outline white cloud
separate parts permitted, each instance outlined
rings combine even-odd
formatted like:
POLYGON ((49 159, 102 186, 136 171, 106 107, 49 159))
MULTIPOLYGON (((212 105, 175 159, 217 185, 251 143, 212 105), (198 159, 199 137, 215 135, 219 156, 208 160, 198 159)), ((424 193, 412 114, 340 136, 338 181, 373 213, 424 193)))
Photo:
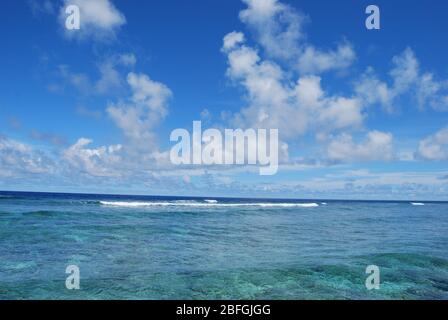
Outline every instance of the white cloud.
POLYGON ((96 40, 110 40, 115 38, 117 30, 126 23, 126 18, 113 4, 110 0, 64 0, 63 5, 60 11, 60 19, 62 26, 66 31, 65 33, 68 37, 72 37, 80 39, 90 38, 96 40), (66 30, 64 26, 67 16, 64 9, 69 5, 75 5, 79 7, 81 24, 79 30, 66 30))
POLYGON ((405 92, 418 80, 419 74, 419 63, 414 52, 410 48, 406 48, 400 55, 394 56, 392 60, 394 67, 390 72, 390 74, 393 80, 393 89, 396 96, 405 92))
POLYGON ((310 130, 319 131, 330 131, 338 129, 347 129, 351 130, 361 126, 364 118, 361 101, 356 98, 328 94, 322 89, 320 77, 311 75, 302 76, 294 84, 289 77, 289 70, 284 70, 277 64, 270 60, 263 60, 255 49, 249 47, 242 42, 225 51, 228 58, 227 75, 234 81, 242 86, 247 93, 248 106, 234 116, 234 124, 245 127, 266 128, 272 128, 281 129, 280 134, 285 139, 295 138, 310 130))
POLYGON ((390 83, 380 80, 370 66, 355 84, 355 90, 358 95, 366 104, 381 104, 386 110, 390 112, 396 109, 397 100, 404 95, 408 95, 414 99, 419 107, 422 109, 428 106, 436 110, 448 110, 448 81, 436 80, 434 75, 428 72, 422 73, 420 70, 420 64, 415 54, 410 48, 406 48, 401 54, 393 57, 392 61, 393 67, 389 73, 390 77, 390 83))
POLYGON ((363 100, 355 95, 344 96, 339 94, 331 94, 323 89, 320 74, 332 70, 347 69, 357 57, 350 43, 344 42, 338 45, 336 49, 324 50, 315 47, 307 41, 303 28, 308 18, 291 7, 276 0, 242 0, 248 7, 240 12, 240 19, 254 32, 256 44, 252 46, 248 45, 244 33, 234 31, 224 36, 221 50, 227 57, 228 66, 226 74, 232 81, 244 89, 247 105, 238 112, 227 118, 232 127, 279 129, 281 143, 287 151, 291 142, 295 144, 295 140, 310 133, 324 136, 344 130, 353 131, 363 127, 365 116, 363 100))
POLYGON ((31 146, 3 136, 0 136, 0 176, 7 177, 17 177, 26 174, 32 174, 47 173, 51 171, 52 165, 52 161, 44 153, 34 150, 31 146))
POLYGON ((135 55, 132 53, 126 53, 118 56, 118 62, 126 66, 133 66, 137 63, 137 59, 135 55))
POLYGON ((448 111, 448 81, 440 81, 436 80, 434 75, 430 73, 424 73, 421 77, 417 87, 417 100, 419 107, 423 109, 427 106, 439 111, 448 111))
POLYGON ((100 177, 115 176, 119 176, 119 171, 112 168, 121 161, 121 156, 120 152, 122 149, 122 145, 112 145, 107 147, 103 146, 98 148, 90 149, 86 147, 94 141, 85 138, 81 138, 73 145, 63 151, 62 157, 71 165, 75 168, 90 175, 100 177))
POLYGON ((98 80, 95 84, 95 91, 100 94, 104 94, 113 90, 121 87, 122 83, 121 77, 119 73, 115 68, 114 64, 110 60, 99 65, 100 78, 98 80))
POLYGON ((387 161, 393 159, 393 148, 392 146, 393 138, 392 134, 378 131, 370 131, 362 142, 358 144, 354 143, 352 136, 345 133, 339 135, 332 140, 328 145, 327 152, 329 159, 336 161, 376 161, 374 160, 387 161))
POLYGON ((121 73, 122 69, 132 69, 137 61, 135 55, 131 53, 126 53, 122 54, 117 54, 109 56, 103 59, 96 65, 99 75, 98 79, 94 79, 86 73, 79 73, 71 71, 70 67, 66 65, 58 65, 58 73, 63 80, 84 94, 88 95, 93 94, 97 94, 101 95, 105 94, 118 92, 123 86, 124 80, 121 73))
POLYGON ((448 184, 444 180, 439 178, 443 172, 423 172, 395 171, 371 172, 367 170, 346 170, 340 171, 336 169, 322 177, 300 181, 300 183, 304 188, 300 194, 305 194, 314 195, 314 197, 323 197, 323 195, 332 198, 342 198, 346 199, 348 197, 362 199, 388 199, 399 200, 444 199, 448 190, 448 184))
POLYGON ((128 74, 127 80, 132 90, 133 94, 132 100, 137 104, 145 106, 149 109, 157 114, 162 118, 166 115, 168 110, 166 103, 172 94, 169 88, 165 85, 159 82, 154 81, 150 79, 148 75, 142 74, 136 74, 132 72, 128 74))
POLYGON ((355 90, 361 99, 362 99, 368 104, 374 104, 378 103, 383 106, 386 111, 391 112, 393 111, 395 107, 396 99, 409 91, 409 89, 417 83, 419 76, 419 64, 413 51, 409 48, 407 48, 399 55, 393 57, 392 62, 394 66, 390 72, 391 84, 381 81, 374 72, 373 68, 369 67, 357 82, 355 85, 355 90))
POLYGON ((292 58, 299 53, 299 40, 304 36, 302 32, 302 26, 306 18, 298 13, 291 7, 275 0, 242 0, 248 7, 241 11, 239 16, 242 22, 246 23, 251 29, 255 31, 258 40, 269 55, 275 58, 292 58))
POLYGON ((321 73, 333 69, 344 69, 350 66, 356 58, 356 54, 351 44, 347 43, 339 44, 336 50, 325 51, 321 51, 310 45, 305 48, 298 59, 298 67, 301 72, 311 74, 321 73))
POLYGON ((162 83, 151 80, 146 74, 137 74, 132 72, 127 75, 127 82, 131 89, 133 95, 125 102, 119 102, 115 104, 110 104, 107 109, 109 115, 128 138, 141 147, 155 148, 155 135, 153 131, 155 128, 166 115, 168 111, 168 101, 172 95, 170 89, 162 83))
POLYGON ((395 94, 391 88, 385 83, 378 79, 374 72, 373 68, 368 68, 366 72, 360 78, 355 85, 355 91, 358 96, 367 104, 371 105, 372 104, 378 103, 385 107, 385 109, 390 110, 392 109, 392 104, 395 94))
POLYGON ((429 160, 448 160, 448 128, 444 128, 432 135, 422 140, 419 145, 418 152, 418 156, 424 159, 429 160))
POLYGON ((334 97, 326 100, 326 107, 322 109, 319 115, 319 119, 322 124, 326 124, 326 127, 338 129, 343 128, 353 128, 360 127, 362 124, 364 116, 361 112, 361 103, 358 99, 339 97, 334 97))
POLYGON ((245 41, 244 36, 244 34, 240 32, 232 31, 234 32, 229 33, 224 37, 223 41, 223 45, 222 50, 225 52, 232 49, 237 45, 245 41))
MULTIPOLYGON (((244 23, 255 33, 257 40, 261 45, 269 57, 275 59, 285 59, 290 62, 294 62, 295 66, 301 73, 310 74, 314 74, 333 70, 344 69, 350 66, 357 57, 352 47, 349 43, 343 43, 339 44, 336 50, 323 50, 319 49, 307 42, 306 35, 303 30, 304 25, 309 19, 289 5, 281 3, 277 0, 242 0, 248 7, 240 12, 240 19, 244 23)), ((240 33, 232 33, 239 36, 239 42, 242 41, 240 33)), ((231 43, 225 41, 224 48, 231 43)), ((229 40, 233 38, 229 36, 229 40)))
MULTIPOLYGON (((119 99, 113 103, 109 103, 106 110, 107 114, 122 131, 126 139, 123 144, 106 147, 90 148, 86 147, 93 142, 89 139, 82 138, 63 152, 63 157, 71 166, 89 175, 94 176, 114 177, 122 174, 127 176, 146 172, 146 177, 162 166, 170 166, 168 152, 159 151, 156 128, 168 113, 168 102, 172 95, 171 90, 165 85, 151 79, 145 74, 129 72, 126 78, 126 84, 131 94, 125 99, 119 99)), ((88 77, 80 76, 69 71, 68 67, 61 67, 61 72, 68 81, 82 90, 87 84, 95 84, 92 92, 97 94, 109 92, 123 87, 120 73, 117 68, 121 65, 127 67, 133 66, 136 61, 134 54, 123 54, 110 56, 99 66, 101 77, 96 81, 91 81, 88 77), (80 82, 74 80, 83 79, 86 81, 80 82)), ((85 108, 79 107, 78 114, 98 117, 102 114, 91 112, 85 108)))

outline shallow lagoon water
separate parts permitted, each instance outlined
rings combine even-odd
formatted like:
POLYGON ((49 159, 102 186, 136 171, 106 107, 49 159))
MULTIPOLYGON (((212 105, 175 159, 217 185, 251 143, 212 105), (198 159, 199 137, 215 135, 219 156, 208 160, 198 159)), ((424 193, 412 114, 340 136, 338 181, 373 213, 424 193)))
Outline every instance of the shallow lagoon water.
POLYGON ((395 202, 287 200, 153 197, 22 193, 0 193, 0 299, 448 299, 448 202, 426 202, 416 205, 409 202, 395 202), (65 267, 72 264, 79 266, 81 274, 81 290, 67 290, 65 286, 65 267), (381 285, 379 290, 367 290, 365 286, 366 266, 374 264, 381 269, 381 285))

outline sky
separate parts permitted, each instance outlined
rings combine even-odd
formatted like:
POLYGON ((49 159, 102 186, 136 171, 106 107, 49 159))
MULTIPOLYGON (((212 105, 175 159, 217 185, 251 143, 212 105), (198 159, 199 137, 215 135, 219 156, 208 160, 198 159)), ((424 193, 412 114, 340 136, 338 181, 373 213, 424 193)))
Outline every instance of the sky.
POLYGON ((446 40, 448 3, 444 1, 276 0, 176 0, 152 1, 122 0, 21 0, 4 2, 0 13, 0 34, 3 44, 0 54, 0 190, 164 195, 344 199, 448 200, 448 44, 446 40), (192 131, 192 122, 202 121, 203 128, 279 128, 280 160, 278 174, 262 177, 255 165, 173 165, 169 158, 171 131, 179 127, 192 131), (67 30, 65 8, 71 3, 80 7, 81 25, 80 30, 67 30), (380 30, 367 30, 365 7, 374 3, 380 10, 380 30))

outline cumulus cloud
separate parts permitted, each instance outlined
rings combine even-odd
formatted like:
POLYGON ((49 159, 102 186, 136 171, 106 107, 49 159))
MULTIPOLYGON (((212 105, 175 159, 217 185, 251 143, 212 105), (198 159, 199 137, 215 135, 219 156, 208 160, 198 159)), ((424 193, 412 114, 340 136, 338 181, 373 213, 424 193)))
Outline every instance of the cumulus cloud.
POLYGON ((137 63, 137 59, 135 55, 132 53, 123 53, 125 54, 118 55, 118 62, 126 66, 133 66, 137 63))
POLYGON ((365 103, 370 105, 378 103, 383 106, 387 110, 392 110, 392 102, 396 95, 386 82, 384 82, 379 79, 372 68, 368 68, 366 71, 356 83, 355 88, 356 93, 365 103))
POLYGON ((171 90, 165 85, 151 79, 146 74, 139 74, 131 72, 127 77, 127 82, 132 92, 132 96, 125 101, 108 105, 107 112, 116 124, 131 141, 137 145, 155 148, 155 135, 153 131, 160 122, 167 115, 168 109, 168 101, 172 95, 171 90))
POLYGON ((84 39, 88 38, 101 41, 115 39, 117 30, 126 23, 126 18, 114 5, 110 0, 64 0, 62 8, 60 10, 60 21, 67 37, 71 38, 84 39), (69 5, 75 5, 79 7, 81 24, 79 30, 65 30, 65 22, 67 15, 64 9, 69 5))
POLYGON ((304 48, 298 59, 298 67, 301 72, 311 74, 321 73, 333 69, 346 69, 351 65, 356 58, 355 52, 351 44, 347 43, 340 43, 336 50, 321 51, 310 45, 304 48))
MULTIPOLYGON (((67 81, 81 90, 90 86, 88 93, 101 94, 126 88, 129 93, 127 97, 118 99, 114 102, 109 103, 106 109, 106 113, 123 133, 125 139, 122 144, 92 148, 88 146, 94 141, 82 137, 74 144, 62 152, 62 157, 71 167, 89 175, 99 177, 113 177, 126 174, 127 176, 143 172, 149 174, 155 172, 159 165, 164 166, 169 165, 168 152, 160 151, 158 143, 156 129, 168 113, 168 103, 172 95, 171 91, 165 84, 152 80, 148 75, 141 73, 129 72, 125 78, 120 67, 132 68, 136 62, 136 57, 132 54, 126 53, 109 56, 99 64, 100 77, 95 82, 85 75, 71 72, 67 66, 60 66, 60 72, 67 81)), ((91 117, 101 117, 101 112, 93 111, 81 106, 77 110, 78 114, 91 117)))
POLYGON ((434 134, 420 141, 418 151, 417 153, 419 157, 428 160, 448 160, 448 127, 440 130, 434 134))
POLYGON ((420 108, 430 107, 437 110, 444 110, 448 109, 448 81, 436 80, 432 73, 420 71, 420 64, 415 54, 412 49, 406 48, 402 53, 393 57, 392 61, 393 67, 389 73, 390 78, 388 82, 379 79, 370 66, 355 84, 355 90, 359 97, 363 99, 366 104, 380 104, 389 112, 395 110, 398 99, 407 94, 414 98, 420 108))
POLYGON ((19 177, 25 174, 36 174, 47 173, 51 171, 53 164, 50 158, 42 152, 35 150, 30 146, 15 140, 2 136, 0 136, 0 176, 5 177, 19 177))
POLYGON ((375 104, 377 103, 383 106, 385 110, 390 112, 394 110, 394 104, 397 98, 405 93, 417 82, 419 73, 419 64, 413 51, 409 48, 408 48, 399 55, 393 57, 392 61, 393 67, 389 73, 391 80, 389 84, 379 79, 372 68, 370 66, 357 82, 355 86, 355 90, 360 97, 368 104, 375 104))
POLYGON ((99 67, 100 77, 95 84, 95 88, 96 92, 102 94, 121 87, 122 81, 119 72, 115 68, 114 64, 109 61, 102 63, 99 67))
POLYGON ((329 97, 325 102, 325 107, 321 109, 319 116, 320 124, 325 124, 326 128, 333 128, 337 129, 346 128, 353 128, 361 126, 364 117, 361 112, 362 106, 358 99, 341 97, 329 97))
POLYGON ((411 85, 417 81, 419 76, 419 63, 414 52, 410 48, 406 48, 400 55, 394 56, 392 60, 394 67, 390 72, 390 74, 393 80, 393 88, 397 95, 401 94, 409 89, 411 85))
POLYGON ((421 76, 420 80, 417 85, 417 90, 416 92, 418 105, 422 109, 426 107, 430 107, 438 111, 448 111, 448 80, 436 80, 434 75, 431 73, 426 73, 421 76))
POLYGON ((249 105, 234 116, 234 123, 244 127, 267 128, 276 128, 281 129, 280 135, 286 139, 296 138, 309 130, 319 130, 331 131, 337 129, 351 129, 361 126, 364 118, 361 101, 355 97, 346 97, 328 94, 322 89, 320 76, 306 75, 299 77, 295 83, 288 76, 289 70, 285 70, 273 61, 261 58, 257 50, 240 41, 238 45, 233 45, 231 50, 227 45, 225 50, 228 60, 227 76, 246 90, 249 105))
POLYGON ((233 31, 233 32, 226 34, 223 40, 223 44, 222 51, 226 52, 232 49, 237 45, 240 43, 244 42, 245 38, 244 39, 244 34, 240 32, 233 31))
POLYGON ((363 127, 365 116, 363 100, 355 94, 350 95, 330 94, 322 86, 322 73, 333 70, 347 69, 357 57, 352 46, 348 41, 341 42, 335 49, 322 50, 309 42, 304 31, 304 25, 309 21, 307 17, 290 6, 277 0, 242 0, 248 6, 239 13, 240 20, 248 26, 254 36, 256 45, 249 45, 245 35, 241 32, 234 31, 224 36, 221 51, 226 55, 228 66, 226 74, 231 81, 244 89, 247 103, 241 110, 228 117, 230 125, 245 128, 255 128, 278 129, 284 150, 289 150, 289 144, 310 133, 325 136, 336 132, 356 130, 363 127))
MULTIPOLYGON (((290 6, 277 0, 242 0, 248 7, 241 11, 239 16, 242 22, 246 24, 255 34, 257 40, 270 58, 287 60, 294 63, 296 69, 305 74, 325 72, 331 70, 345 69, 351 65, 356 58, 355 52, 350 44, 346 42, 339 44, 336 49, 324 50, 318 49, 307 41, 304 26, 309 19, 290 6)), ((224 42, 224 48, 229 43, 224 42)), ((238 41, 242 41, 240 34, 238 41)), ((229 34, 228 40, 232 39, 229 34)))
POLYGON ((241 11, 239 16, 242 22, 246 24, 254 31, 259 42, 270 56, 277 58, 292 58, 299 53, 299 42, 304 36, 302 28, 306 18, 291 7, 276 0, 242 0, 248 7, 241 11))
POLYGON ((345 133, 339 135, 330 142, 327 148, 327 154, 330 160, 339 161, 377 161, 375 160, 387 161, 393 159, 393 148, 392 146, 393 138, 392 134, 378 131, 369 131, 363 141, 357 144, 354 140, 352 136, 345 133))
POLYGON ((86 73, 80 72, 73 72, 68 65, 59 65, 57 70, 58 74, 65 82, 79 91, 83 94, 88 95, 102 95, 110 93, 115 93, 123 87, 124 83, 124 78, 121 73, 122 69, 128 70, 133 68, 137 61, 135 55, 131 53, 124 53, 122 54, 117 54, 106 57, 96 64, 99 75, 97 79, 95 79, 86 73))
POLYGON ((121 161, 121 156, 120 152, 123 146, 119 145, 103 146, 96 148, 87 148, 87 146, 93 142, 92 139, 80 138, 75 144, 64 150, 62 156, 70 165, 76 169, 89 174, 90 175, 98 177, 118 176, 120 172, 113 167, 121 161))

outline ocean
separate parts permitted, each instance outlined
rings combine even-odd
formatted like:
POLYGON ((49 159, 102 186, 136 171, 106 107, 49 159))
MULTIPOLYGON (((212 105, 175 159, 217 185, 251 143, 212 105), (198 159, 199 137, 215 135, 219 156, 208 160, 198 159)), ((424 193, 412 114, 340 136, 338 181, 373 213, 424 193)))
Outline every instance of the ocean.
POLYGON ((448 299, 448 202, 367 201, 293 200, 165 197, 0 192, 0 299, 448 299), (66 285, 66 268, 70 265, 78 266, 80 274, 80 290, 67 290, 66 285), (365 283, 368 275, 365 270, 370 264, 379 267, 379 289, 367 290, 365 283))

